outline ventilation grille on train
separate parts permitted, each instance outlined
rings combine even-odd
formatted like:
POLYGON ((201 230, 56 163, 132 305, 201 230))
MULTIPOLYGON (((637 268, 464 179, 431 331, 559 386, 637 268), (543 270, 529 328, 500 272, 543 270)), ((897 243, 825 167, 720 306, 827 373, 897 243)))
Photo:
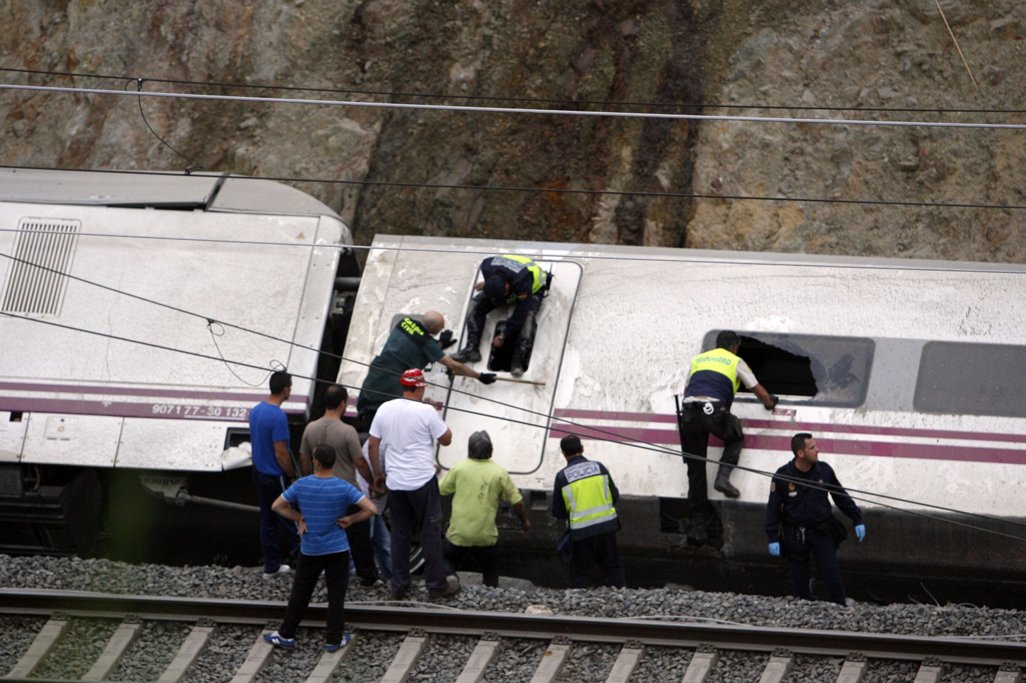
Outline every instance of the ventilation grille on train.
POLYGON ((68 272, 72 263, 80 227, 79 221, 63 219, 21 219, 4 291, 2 308, 3 312, 56 316, 60 314, 68 279, 64 274, 68 272))

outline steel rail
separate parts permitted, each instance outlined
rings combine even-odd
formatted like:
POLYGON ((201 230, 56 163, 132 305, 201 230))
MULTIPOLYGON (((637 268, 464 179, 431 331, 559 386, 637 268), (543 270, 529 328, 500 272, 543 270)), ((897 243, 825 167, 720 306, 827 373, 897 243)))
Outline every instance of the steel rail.
MULTIPOLYGON (((845 655, 856 651, 870 658, 922 661, 930 656, 946 663, 999 666, 1005 662, 1026 661, 1026 642, 939 636, 918 636, 717 624, 632 618, 608 618, 492 612, 445 608, 390 607, 353 604, 346 606, 346 623, 368 630, 402 631, 414 628, 454 635, 478 635, 488 631, 503 637, 549 639, 559 636, 581 641, 622 643, 632 639, 648 645, 683 647, 713 646, 717 648, 747 651, 772 651, 784 648, 794 653, 814 655, 845 655)), ((106 594, 86 592, 0 589, 0 612, 7 614, 51 614, 57 611, 71 616, 115 618, 130 614, 143 619, 189 621, 204 617, 218 622, 262 624, 279 620, 285 611, 283 602, 106 594)), ((305 624, 324 624, 327 605, 316 603, 310 605, 305 624)))

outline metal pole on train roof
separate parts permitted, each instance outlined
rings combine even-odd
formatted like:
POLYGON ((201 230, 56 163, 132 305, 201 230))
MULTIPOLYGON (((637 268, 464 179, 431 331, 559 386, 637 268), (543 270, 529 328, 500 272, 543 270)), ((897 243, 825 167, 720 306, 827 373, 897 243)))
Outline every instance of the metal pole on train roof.
POLYGON ((499 381, 527 384, 538 386, 546 386, 546 382, 530 380, 512 377, 496 376, 496 380, 499 381))

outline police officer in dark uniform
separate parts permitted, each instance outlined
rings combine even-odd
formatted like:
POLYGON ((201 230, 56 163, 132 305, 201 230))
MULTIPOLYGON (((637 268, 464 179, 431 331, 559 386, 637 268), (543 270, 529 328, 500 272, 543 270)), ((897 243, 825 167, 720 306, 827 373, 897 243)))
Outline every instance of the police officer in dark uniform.
POLYGON ((688 501, 690 524, 688 534, 688 545, 701 546, 707 542, 706 520, 710 507, 708 500, 706 462, 709 435, 713 434, 725 443, 713 488, 731 498, 739 497, 740 491, 729 482, 731 471, 739 460, 744 436, 739 420, 729 412, 737 390, 743 383, 770 411, 776 406, 778 399, 761 386, 746 362, 737 355, 740 345, 740 338, 734 331, 725 330, 718 334, 715 348, 695 356, 692 360, 678 414, 678 425, 688 473, 688 501))
POLYGON ((575 435, 567 435, 560 440, 560 449, 568 465, 556 475, 550 509, 552 516, 567 521, 567 532, 560 540, 558 547, 568 572, 568 584, 570 588, 587 588, 592 567, 600 567, 606 575, 605 585, 621 588, 625 586, 624 564, 616 540, 616 534, 621 526, 615 506, 619 499, 619 492, 609 472, 602 463, 584 458, 581 440, 575 435))
POLYGON ((861 542, 865 538, 866 530, 860 510, 846 492, 829 465, 818 460, 818 448, 810 432, 793 435, 791 443, 794 459, 778 469, 772 481, 765 520, 765 527, 769 542, 769 553, 774 556, 783 555, 790 564, 794 596, 811 600, 809 556, 816 564, 818 577, 826 584, 830 601, 843 605, 846 601, 837 558, 837 546, 848 536, 843 525, 833 517, 828 493, 841 511, 852 520, 857 538, 861 542))
POLYGON ((454 343, 451 330, 444 330, 444 317, 437 311, 427 311, 422 317, 404 316, 391 331, 381 351, 372 361, 357 401, 358 422, 357 429, 364 432, 368 429, 378 408, 385 402, 403 396, 403 389, 399 379, 405 371, 412 368, 422 369, 431 363, 440 362, 453 374, 466 376, 477 379, 485 384, 492 384, 496 378, 495 373, 479 373, 445 353, 444 349, 454 343))
POLYGON ((536 320, 541 304, 550 284, 550 276, 529 257, 509 254, 484 258, 479 268, 483 279, 475 288, 482 291, 474 297, 474 306, 466 318, 467 333, 465 346, 453 356, 456 360, 467 363, 479 362, 482 357, 479 347, 488 313, 499 306, 508 304, 514 307, 501 332, 492 339, 492 347, 501 348, 513 345, 511 372, 514 376, 522 375, 526 367, 535 336, 536 320))

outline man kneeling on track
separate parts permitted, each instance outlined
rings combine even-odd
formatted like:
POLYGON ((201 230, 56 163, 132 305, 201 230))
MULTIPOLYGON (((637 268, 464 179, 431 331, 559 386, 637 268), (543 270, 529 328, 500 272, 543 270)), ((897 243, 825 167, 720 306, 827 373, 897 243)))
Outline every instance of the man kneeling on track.
POLYGON ((772 480, 765 520, 765 527, 769 542, 769 553, 774 556, 783 555, 790 563, 793 593, 797 598, 812 599, 809 562, 811 557, 815 562, 820 580, 825 582, 831 602, 846 605, 846 599, 837 559, 837 547, 847 536, 845 529, 832 514, 828 493, 840 510, 852 520, 857 538, 861 543, 867 534, 860 510, 840 483, 831 467, 818 459, 818 449, 811 433, 799 433, 792 436, 791 447, 795 459, 777 470, 772 480))
POLYGON ((349 644, 350 635, 344 631, 344 605, 349 575, 349 547, 345 529, 355 523, 365 521, 378 512, 374 504, 354 486, 334 475, 335 450, 331 446, 321 445, 313 450, 314 474, 297 480, 274 501, 272 508, 278 515, 298 523, 301 542, 299 561, 288 603, 285 618, 277 630, 264 636, 266 641, 277 647, 294 649, 296 630, 309 603, 318 578, 324 572, 328 599, 326 652, 335 652, 349 644), (361 509, 354 514, 343 516, 353 504, 361 509))

